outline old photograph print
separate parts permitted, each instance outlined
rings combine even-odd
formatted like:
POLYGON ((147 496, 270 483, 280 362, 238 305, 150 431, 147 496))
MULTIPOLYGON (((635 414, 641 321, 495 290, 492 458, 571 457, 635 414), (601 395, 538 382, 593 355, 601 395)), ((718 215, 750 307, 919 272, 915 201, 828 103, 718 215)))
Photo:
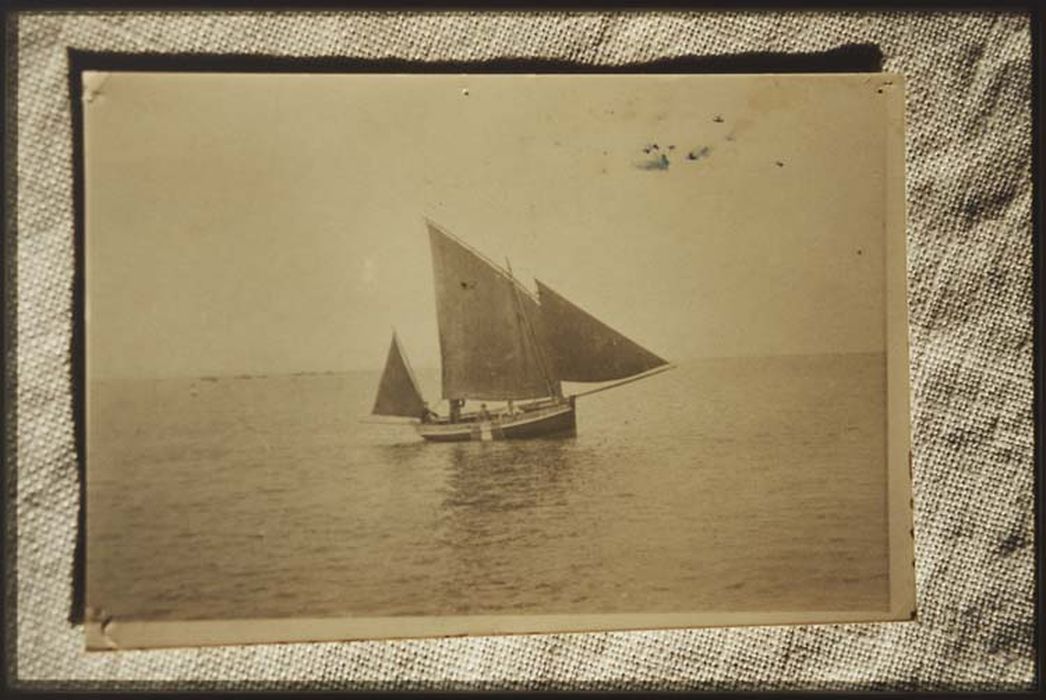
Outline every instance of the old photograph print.
POLYGON ((85 216, 87 643, 93 649, 244 642, 907 618, 912 608, 904 284, 903 79, 878 75, 389 75, 86 72, 83 93, 85 216))

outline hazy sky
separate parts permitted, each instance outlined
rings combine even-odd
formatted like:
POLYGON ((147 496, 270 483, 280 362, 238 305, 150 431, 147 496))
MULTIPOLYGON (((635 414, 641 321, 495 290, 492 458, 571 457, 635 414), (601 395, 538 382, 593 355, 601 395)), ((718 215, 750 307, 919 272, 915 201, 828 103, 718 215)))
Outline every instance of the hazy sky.
POLYGON ((880 351, 884 346, 884 219, 886 126, 884 100, 871 76, 443 76, 110 73, 85 76, 88 364, 91 376, 182 376, 381 368, 394 326, 415 367, 439 365, 431 258, 423 217, 430 217, 498 262, 510 257, 514 272, 530 287, 535 277, 662 357, 675 361, 704 356, 880 351))

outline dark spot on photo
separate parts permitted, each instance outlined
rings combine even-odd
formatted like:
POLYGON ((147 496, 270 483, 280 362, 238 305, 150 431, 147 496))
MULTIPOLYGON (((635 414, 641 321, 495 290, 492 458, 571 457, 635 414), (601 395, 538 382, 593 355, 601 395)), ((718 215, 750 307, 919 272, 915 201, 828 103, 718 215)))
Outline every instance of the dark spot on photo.
POLYGON ((863 250, 859 249, 856 251, 858 256, 862 255, 862 251, 863 250))
POLYGON ((784 162, 780 161, 775 161, 775 164, 779 167, 784 167, 784 162))
POLYGON ((702 147, 693 149, 687 155, 687 160, 695 161, 708 156, 711 150, 707 145, 702 147))
POLYGON ((717 114, 713 119, 714 122, 719 123, 723 123, 724 120, 723 120, 722 116, 717 114))

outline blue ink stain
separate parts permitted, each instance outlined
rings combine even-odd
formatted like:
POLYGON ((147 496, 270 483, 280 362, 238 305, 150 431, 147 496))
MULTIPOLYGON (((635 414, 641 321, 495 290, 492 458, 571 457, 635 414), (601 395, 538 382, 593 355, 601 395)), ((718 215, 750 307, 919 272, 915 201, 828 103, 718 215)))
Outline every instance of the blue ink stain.
POLYGON ((645 170, 666 170, 669 168, 670 162, 667 156, 662 152, 658 157, 637 163, 635 167, 645 170))
POLYGON ((705 146, 700 148, 696 148, 690 151, 687 155, 687 159, 692 161, 696 161, 700 159, 708 156, 711 150, 708 146, 705 146))

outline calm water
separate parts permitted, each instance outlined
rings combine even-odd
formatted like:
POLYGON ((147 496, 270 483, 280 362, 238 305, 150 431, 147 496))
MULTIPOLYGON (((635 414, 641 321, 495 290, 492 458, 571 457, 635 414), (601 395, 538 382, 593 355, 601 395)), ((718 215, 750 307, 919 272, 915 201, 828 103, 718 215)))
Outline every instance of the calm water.
MULTIPOLYGON (((578 401, 578 438, 511 443, 425 444, 408 427, 360 423, 370 409, 379 373, 181 380, 96 382, 91 384, 88 471, 88 603, 115 616, 160 619, 367 615, 884 609, 888 600, 882 355, 844 355, 704 361, 578 401)), ((438 397, 438 373, 421 373, 428 397, 438 397)))

